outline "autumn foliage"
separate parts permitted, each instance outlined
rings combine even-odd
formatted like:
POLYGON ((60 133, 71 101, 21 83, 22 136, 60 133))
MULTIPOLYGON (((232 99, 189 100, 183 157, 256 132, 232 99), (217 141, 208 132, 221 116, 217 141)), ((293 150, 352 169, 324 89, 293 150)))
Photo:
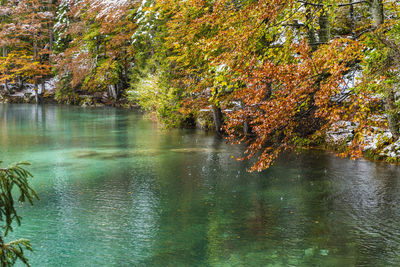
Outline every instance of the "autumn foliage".
POLYGON ((51 67, 50 64, 50 57, 52 42, 51 32, 54 5, 50 3, 46 3, 36 0, 24 0, 22 1, 8 1, 2 4, 2 12, 0 15, 2 18, 0 25, 0 45, 1 49, 0 66, 0 83, 3 83, 6 90, 8 90, 8 83, 14 83, 19 82, 21 86, 26 82, 35 84, 35 90, 37 91, 38 83, 42 82, 50 76, 51 67))
POLYGON ((192 126, 201 112, 208 111, 212 116, 215 130, 231 142, 247 143, 247 148, 242 159, 257 158, 256 162, 251 169, 260 171, 269 167, 276 157, 284 150, 323 143, 328 132, 345 122, 355 126, 350 140, 346 140, 343 156, 359 157, 364 154, 367 138, 378 131, 390 130, 391 136, 386 142, 395 142, 400 135, 399 77, 400 55, 400 40, 399 3, 395 1, 372 0, 368 1, 232 0, 174 0, 144 1, 124 0, 114 1, 88 0, 62 1, 53 6, 34 0, 25 0, 29 9, 23 9, 21 2, 9 2, 3 5, 1 29, 3 56, 0 60, 0 81, 6 85, 22 78, 36 82, 49 76, 51 65, 58 82, 56 95, 59 101, 80 104, 80 97, 99 94, 114 101, 134 101, 160 120, 174 126, 192 126))

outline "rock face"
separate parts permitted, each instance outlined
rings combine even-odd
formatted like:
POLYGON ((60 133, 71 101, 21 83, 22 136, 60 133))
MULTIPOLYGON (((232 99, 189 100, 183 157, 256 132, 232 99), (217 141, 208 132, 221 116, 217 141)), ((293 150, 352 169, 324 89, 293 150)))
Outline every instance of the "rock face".
MULTIPOLYGON (((390 161, 400 161, 400 139, 396 140, 395 141, 389 129, 376 127, 372 127, 372 132, 364 136, 362 141, 363 149, 364 153, 380 159, 386 159, 390 161)), ((351 122, 347 121, 342 121, 333 126, 326 134, 326 143, 334 147, 348 146, 354 137, 354 132, 357 126, 357 125, 351 122)), ((381 118, 377 118, 377 121, 383 119, 381 118)))
MULTIPOLYGON (((38 92, 35 91, 35 86, 29 83, 23 84, 22 89, 19 85, 13 84, 9 84, 8 86, 10 90, 8 91, 0 89, 0 102, 11 103, 34 103, 36 94, 38 95, 42 102, 47 103, 51 103, 55 102, 54 98, 56 80, 55 79, 48 79, 44 84, 44 86, 41 84, 38 85, 38 92)), ((0 84, 0 88, 5 88, 4 84, 0 84)))
POLYGON ((197 117, 196 118, 196 127, 200 129, 209 131, 210 130, 214 129, 213 118, 212 110, 210 109, 201 109, 199 112, 197 117))
POLYGON ((336 145, 340 145, 351 141, 354 137, 354 130, 356 129, 356 125, 354 123, 346 121, 343 121, 339 122, 335 125, 327 132, 326 137, 326 142, 329 144, 336 145))

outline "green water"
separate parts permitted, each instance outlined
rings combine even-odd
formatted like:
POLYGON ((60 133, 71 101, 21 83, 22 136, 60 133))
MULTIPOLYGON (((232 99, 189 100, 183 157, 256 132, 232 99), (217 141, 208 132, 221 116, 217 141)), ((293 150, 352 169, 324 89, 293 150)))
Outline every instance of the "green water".
POLYGON ((33 266, 353 266, 400 266, 400 167, 364 161, 352 161, 338 158, 323 152, 307 152, 283 155, 274 167, 260 174, 247 174, 248 163, 232 160, 231 155, 239 156, 242 148, 231 146, 213 135, 193 130, 177 130, 163 131, 137 113, 114 109, 87 109, 75 107, 20 105, 0 105, 0 159, 8 163, 23 160, 30 160, 35 177, 32 182, 41 199, 32 207, 26 204, 18 209, 23 218, 22 225, 10 235, 9 239, 24 237, 31 240, 35 250, 29 257, 33 266))

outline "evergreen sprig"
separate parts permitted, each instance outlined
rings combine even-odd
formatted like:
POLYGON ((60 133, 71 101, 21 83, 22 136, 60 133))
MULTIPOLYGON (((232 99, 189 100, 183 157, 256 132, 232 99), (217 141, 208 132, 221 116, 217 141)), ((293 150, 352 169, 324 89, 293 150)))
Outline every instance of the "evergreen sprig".
POLYGON ((0 234, 0 263, 2 267, 13 266, 18 259, 22 261, 25 265, 30 266, 27 259, 24 255, 24 250, 28 250, 33 251, 29 240, 25 239, 20 239, 6 243, 3 238, 11 231, 13 231, 12 224, 15 220, 19 226, 21 223, 21 218, 18 214, 15 208, 15 199, 13 195, 13 190, 16 186, 19 194, 17 200, 22 203, 28 201, 32 206, 34 198, 39 199, 38 195, 30 185, 28 179, 34 176, 24 167, 31 164, 27 162, 21 162, 6 168, 0 168, 0 221, 5 223, 1 226, 3 229, 5 234, 0 234))

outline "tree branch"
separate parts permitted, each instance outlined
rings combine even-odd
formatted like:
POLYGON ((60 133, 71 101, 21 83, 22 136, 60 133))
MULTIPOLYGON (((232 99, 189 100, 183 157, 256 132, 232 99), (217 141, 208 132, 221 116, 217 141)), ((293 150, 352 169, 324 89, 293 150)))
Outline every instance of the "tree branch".
MULTIPOLYGON (((364 0, 360 0, 362 1, 351 2, 353 3, 348 3, 338 4, 338 7, 342 7, 355 5, 357 4, 368 3, 368 1, 364 0)), ((313 3, 301 0, 297 0, 297 2, 307 5, 309 5, 317 7, 322 7, 327 6, 323 4, 321 4, 313 3)), ((334 5, 326 5, 328 6, 332 6, 334 5)))

